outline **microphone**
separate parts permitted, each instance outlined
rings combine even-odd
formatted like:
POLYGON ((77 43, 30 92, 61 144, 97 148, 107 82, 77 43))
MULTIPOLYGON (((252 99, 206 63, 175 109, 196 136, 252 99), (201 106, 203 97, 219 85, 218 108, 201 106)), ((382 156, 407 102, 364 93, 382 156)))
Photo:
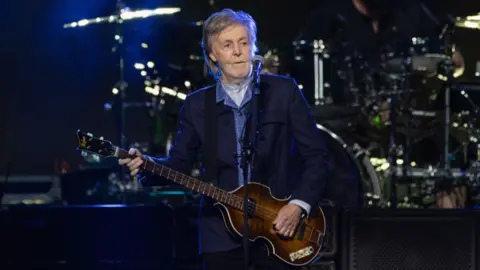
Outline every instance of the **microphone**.
POLYGON ((264 60, 264 57, 259 55, 255 55, 252 60, 253 64, 253 80, 257 89, 256 91, 255 89, 255 94, 258 94, 258 87, 260 83, 260 72, 261 72, 264 60))

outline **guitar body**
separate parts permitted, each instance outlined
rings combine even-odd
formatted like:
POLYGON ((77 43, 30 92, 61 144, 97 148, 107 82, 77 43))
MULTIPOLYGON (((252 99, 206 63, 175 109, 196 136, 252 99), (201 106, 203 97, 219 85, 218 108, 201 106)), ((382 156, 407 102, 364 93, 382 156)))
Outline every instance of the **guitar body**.
MULTIPOLYGON (((247 189, 249 197, 255 204, 254 209, 249 217, 249 240, 253 242, 258 240, 262 240, 266 242, 270 254, 274 254, 277 258, 290 265, 299 266, 305 265, 311 262, 318 254, 321 248, 325 232, 326 226, 325 217, 323 211, 319 207, 317 217, 313 218, 308 217, 302 220, 293 237, 288 239, 278 235, 273 228, 273 222, 280 209, 288 203, 288 199, 278 199, 272 196, 270 189, 266 186, 258 183, 249 183, 247 189)), ((244 212, 242 211, 222 203, 214 203, 221 210, 224 220, 226 226, 232 234, 243 237, 244 212)), ((239 197, 243 198, 245 188, 243 185, 230 193, 239 197)))

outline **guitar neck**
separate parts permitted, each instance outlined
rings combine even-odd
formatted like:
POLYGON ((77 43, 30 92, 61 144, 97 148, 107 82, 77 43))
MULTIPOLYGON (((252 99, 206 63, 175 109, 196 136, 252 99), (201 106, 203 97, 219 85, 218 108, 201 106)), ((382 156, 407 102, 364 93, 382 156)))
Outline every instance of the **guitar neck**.
MULTIPOLYGON (((243 209, 243 198, 232 194, 207 183, 199 180, 193 177, 177 171, 143 157, 143 162, 142 169, 153 174, 167 179, 183 186, 190 190, 195 191, 235 208, 243 209)), ((128 152, 115 146, 115 156, 119 158, 131 158, 128 152)))

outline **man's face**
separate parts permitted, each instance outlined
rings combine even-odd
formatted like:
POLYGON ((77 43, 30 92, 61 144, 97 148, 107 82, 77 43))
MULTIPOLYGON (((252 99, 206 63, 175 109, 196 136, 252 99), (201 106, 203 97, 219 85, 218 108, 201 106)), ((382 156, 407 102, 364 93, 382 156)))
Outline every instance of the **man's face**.
POLYGON ((212 52, 209 54, 210 58, 218 64, 222 72, 223 80, 228 83, 235 83, 240 81, 247 77, 250 73, 252 56, 251 50, 252 48, 251 43, 247 29, 241 25, 233 25, 225 29, 212 39, 212 52))

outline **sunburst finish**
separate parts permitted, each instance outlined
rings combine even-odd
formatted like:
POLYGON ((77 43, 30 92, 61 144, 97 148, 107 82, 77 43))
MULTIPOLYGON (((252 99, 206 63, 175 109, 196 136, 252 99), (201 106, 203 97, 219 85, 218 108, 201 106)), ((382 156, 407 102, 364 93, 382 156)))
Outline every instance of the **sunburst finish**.
MULTIPOLYGON (((301 232, 299 227, 292 238, 288 239, 279 236, 273 229, 273 222, 280 209, 288 203, 288 199, 281 200, 273 197, 268 187, 258 183, 249 183, 247 188, 249 197, 258 205, 261 206, 262 210, 255 209, 255 211, 249 219, 249 229, 248 233, 250 241, 262 241, 266 242, 270 253, 274 254, 277 258, 288 264, 300 266, 310 263, 318 254, 321 248, 326 228, 324 212, 320 208, 318 217, 314 218, 304 218, 300 226, 304 226, 303 236, 299 237, 301 232), (311 253, 300 258, 293 259, 295 252, 305 250, 304 254, 311 253), (267 209, 269 214, 264 216, 265 211, 263 209, 267 209)), ((221 203, 214 204, 219 208, 223 215, 225 224, 231 233, 241 236, 243 235, 244 216, 243 211, 221 203)), ((243 185, 230 193, 234 195, 243 198, 245 189, 243 185)))

